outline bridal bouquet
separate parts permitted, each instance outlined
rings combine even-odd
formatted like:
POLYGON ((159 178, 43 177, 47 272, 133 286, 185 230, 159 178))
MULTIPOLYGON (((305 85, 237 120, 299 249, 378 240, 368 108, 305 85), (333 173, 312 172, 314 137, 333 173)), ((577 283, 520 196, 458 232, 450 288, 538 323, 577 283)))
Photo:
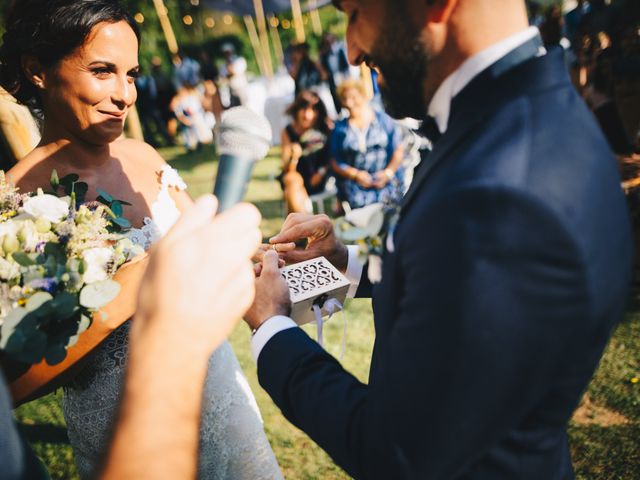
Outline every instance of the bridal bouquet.
POLYGON ((29 364, 35 364, 45 359, 48 364, 55 365, 65 360, 68 348, 76 343, 80 334, 90 327, 93 315, 118 295, 121 286, 111 279, 119 267, 127 261, 143 251, 121 233, 131 225, 121 216, 123 203, 100 191, 97 202, 83 202, 87 187, 74 173, 59 180, 55 170, 51 177, 51 190, 46 193, 41 190, 28 194, 21 194, 5 177, 4 172, 0 171, 0 349, 17 361, 29 364))

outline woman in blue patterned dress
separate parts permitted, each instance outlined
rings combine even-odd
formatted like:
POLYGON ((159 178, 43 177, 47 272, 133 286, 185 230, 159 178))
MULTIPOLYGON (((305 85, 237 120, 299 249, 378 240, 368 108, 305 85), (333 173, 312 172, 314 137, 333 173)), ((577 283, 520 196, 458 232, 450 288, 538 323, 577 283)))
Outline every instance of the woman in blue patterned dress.
POLYGON ((343 106, 349 111, 349 117, 336 123, 330 142, 331 163, 337 177, 337 183, 340 199, 347 202, 351 208, 359 208, 372 203, 383 201, 389 195, 394 195, 402 188, 403 178, 403 171, 401 167, 403 156, 403 150, 400 131, 391 118, 383 112, 372 109, 367 102, 364 85, 359 80, 348 80, 339 86, 338 93, 343 106))

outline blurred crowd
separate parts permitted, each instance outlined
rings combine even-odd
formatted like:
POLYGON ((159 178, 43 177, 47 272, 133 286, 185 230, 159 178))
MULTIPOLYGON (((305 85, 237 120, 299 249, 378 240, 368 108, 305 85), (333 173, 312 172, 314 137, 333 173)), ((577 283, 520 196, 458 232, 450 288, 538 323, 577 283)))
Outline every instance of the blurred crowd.
MULTIPOLYGON (((283 113, 290 121, 280 134, 282 149, 282 171, 279 178, 288 212, 312 212, 312 196, 330 192, 335 199, 333 209, 339 213, 402 194, 405 189, 406 142, 414 141, 415 136, 386 115, 381 107, 375 74, 368 78, 362 78, 362 70, 349 66, 345 45, 329 32, 320 39, 317 59, 312 57, 310 45, 306 43, 291 44, 285 51, 285 66, 295 85, 295 99, 283 113)), ((194 59, 181 51, 174 55, 170 71, 164 67, 159 56, 152 59, 150 71, 142 73, 136 81, 138 93, 137 104, 145 140, 155 146, 182 145, 189 150, 195 150, 214 141, 213 130, 225 109, 247 104, 248 79, 246 58, 238 55, 230 42, 222 46, 222 60, 216 64, 204 50, 194 59)))
POLYGON ((575 86, 579 90, 598 121, 615 153, 623 156, 640 152, 640 3, 635 0, 627 0, 608 2, 604 0, 578 0, 573 8, 564 12, 558 4, 543 8, 533 0, 528 2, 531 23, 540 29, 546 48, 564 48, 565 58, 575 86))
MULTIPOLYGON (((411 168, 420 158, 412 147, 418 142, 411 132, 384 114, 374 71, 369 78, 363 78, 360 70, 349 65, 344 42, 326 32, 319 41, 316 57, 309 43, 294 43, 285 48, 285 68, 295 84, 295 99, 283 114, 289 116, 289 122, 280 134, 282 149, 282 171, 279 178, 288 212, 312 212, 312 200, 330 191, 337 195, 336 212, 359 207, 391 197, 406 190, 411 177, 411 168)), ((539 27, 546 49, 564 49, 567 67, 575 85, 594 114, 616 154, 624 157, 640 152, 640 8, 635 1, 578 0, 573 8, 563 10, 559 3, 544 7, 534 1, 527 1, 530 23, 539 27)), ((247 104, 248 91, 247 60, 236 52, 233 44, 227 42, 221 47, 222 57, 217 63, 203 50, 195 59, 180 52, 174 56, 169 75, 158 57, 153 59, 150 72, 146 72, 137 79, 139 112, 146 140, 155 146, 181 144, 191 151, 214 141, 213 129, 225 108, 247 104)))
POLYGON ((247 75, 247 60, 241 56, 236 55, 234 46, 229 43, 222 45, 222 61, 217 65, 206 51, 201 51, 197 60, 180 51, 173 56, 171 68, 165 70, 160 57, 154 57, 151 62, 151 71, 142 73, 136 81, 138 96, 137 104, 145 140, 155 146, 165 146, 180 143, 190 150, 195 150, 206 144, 213 143, 213 129, 224 109, 246 103, 247 75))

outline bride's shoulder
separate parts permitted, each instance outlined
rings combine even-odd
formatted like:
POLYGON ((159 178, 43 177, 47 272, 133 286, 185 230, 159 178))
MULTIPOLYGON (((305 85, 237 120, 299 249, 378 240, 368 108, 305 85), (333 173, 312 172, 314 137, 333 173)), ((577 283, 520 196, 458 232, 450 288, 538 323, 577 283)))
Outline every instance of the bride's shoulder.
POLYGON ((156 171, 163 168, 166 164, 165 160, 159 154, 152 146, 142 141, 131 139, 122 139, 113 143, 111 147, 113 155, 119 158, 126 159, 127 162, 136 166, 136 169, 148 169, 156 171))
POLYGON ((50 159, 41 148, 37 147, 14 165, 7 173, 8 179, 20 188, 24 192, 34 191, 38 188, 43 188, 48 187, 52 171, 55 167, 54 163, 50 159))
POLYGON ((148 177, 152 175, 154 179, 162 185, 169 186, 174 186, 181 190, 186 189, 186 185, 176 170, 168 165, 167 163, 153 147, 146 143, 131 139, 122 139, 112 144, 112 154, 125 163, 129 176, 138 177, 148 177))

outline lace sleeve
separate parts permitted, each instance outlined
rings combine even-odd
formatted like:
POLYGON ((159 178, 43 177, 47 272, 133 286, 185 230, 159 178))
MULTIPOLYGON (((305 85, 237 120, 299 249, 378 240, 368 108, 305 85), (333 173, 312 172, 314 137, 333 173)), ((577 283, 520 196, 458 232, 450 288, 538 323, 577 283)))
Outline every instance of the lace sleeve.
POLYGON ((161 186, 163 190, 167 189, 169 187, 174 187, 182 191, 186 190, 187 186, 179 174, 177 170, 166 164, 161 171, 160 178, 161 186))

